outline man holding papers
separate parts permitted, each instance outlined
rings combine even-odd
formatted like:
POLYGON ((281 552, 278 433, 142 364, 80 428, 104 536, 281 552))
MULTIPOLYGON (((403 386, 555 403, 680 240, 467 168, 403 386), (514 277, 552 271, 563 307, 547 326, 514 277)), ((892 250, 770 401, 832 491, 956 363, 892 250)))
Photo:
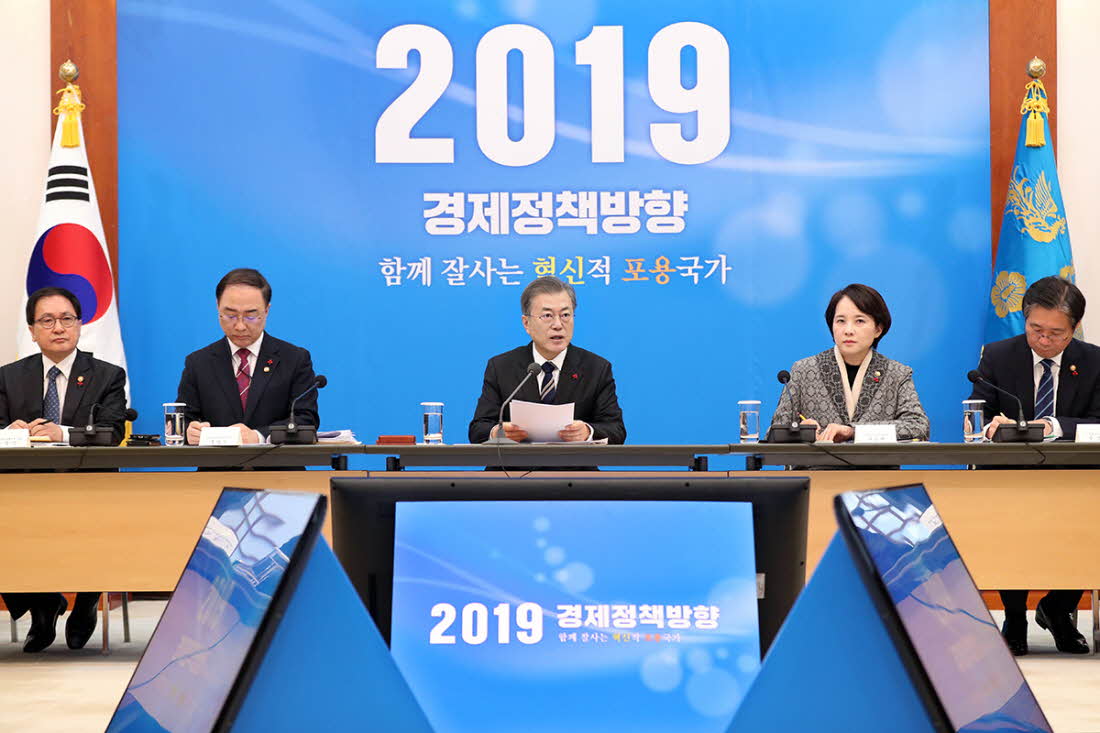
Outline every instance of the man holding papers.
POLYGON ((570 344, 573 332, 576 297, 574 288, 555 277, 546 276, 532 281, 521 294, 522 325, 532 339, 531 343, 490 358, 486 368, 482 392, 469 428, 470 443, 480 443, 497 436, 499 431, 512 440, 521 441, 530 437, 524 425, 511 420, 510 406, 505 408, 503 426, 498 425, 501 404, 523 380, 532 361, 541 371, 526 382, 515 396, 514 400, 547 405, 574 405, 573 418, 557 432, 556 439, 563 441, 589 441, 605 439, 611 444, 623 444, 626 433, 617 399, 611 364, 600 356, 570 344))

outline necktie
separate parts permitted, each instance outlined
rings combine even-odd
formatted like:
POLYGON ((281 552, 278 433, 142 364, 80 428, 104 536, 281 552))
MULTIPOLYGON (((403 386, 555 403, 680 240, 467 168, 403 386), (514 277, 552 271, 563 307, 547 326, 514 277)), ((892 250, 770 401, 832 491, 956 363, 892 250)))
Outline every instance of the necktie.
POLYGON ((49 382, 44 399, 44 413, 43 415, 45 419, 56 424, 60 424, 60 403, 56 380, 63 373, 56 365, 50 368, 47 374, 49 382))
POLYGON ((540 393, 540 401, 545 404, 551 404, 555 398, 556 390, 554 383, 554 374, 555 366, 552 361, 547 361, 542 364, 542 368, 544 375, 540 393))
POLYGON ((1041 360, 1043 371, 1036 393, 1036 401, 1035 418, 1052 417, 1054 413, 1054 387, 1052 369, 1054 362, 1050 358, 1041 360))
POLYGON ((241 348, 236 353, 240 363, 236 375, 236 379, 241 402, 242 410, 246 408, 248 396, 251 380, 249 368, 249 349, 241 348))

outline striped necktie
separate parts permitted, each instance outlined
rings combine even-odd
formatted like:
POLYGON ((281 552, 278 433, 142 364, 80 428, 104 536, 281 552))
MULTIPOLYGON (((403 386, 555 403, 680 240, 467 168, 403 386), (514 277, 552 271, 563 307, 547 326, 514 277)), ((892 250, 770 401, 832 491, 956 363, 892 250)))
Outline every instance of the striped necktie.
POLYGON ((44 406, 43 417, 47 420, 56 424, 60 424, 60 402, 56 379, 63 373, 56 365, 50 368, 47 374, 49 382, 46 393, 44 397, 44 406))
POLYGON ((556 368, 553 362, 549 361, 545 361, 542 365, 544 376, 540 392, 540 401, 545 404, 552 404, 556 394, 556 388, 554 382, 554 372, 556 368))
POLYGON ((242 348, 235 352, 239 359, 239 366, 236 373, 236 377, 242 409, 243 411, 246 407, 251 380, 249 368, 249 357, 250 353, 248 349, 242 348))
POLYGON ((1052 359, 1047 358, 1040 362, 1043 368, 1043 373, 1040 378, 1038 387, 1036 391, 1036 400, 1035 419, 1054 416, 1054 386, 1052 370, 1054 363, 1052 359))

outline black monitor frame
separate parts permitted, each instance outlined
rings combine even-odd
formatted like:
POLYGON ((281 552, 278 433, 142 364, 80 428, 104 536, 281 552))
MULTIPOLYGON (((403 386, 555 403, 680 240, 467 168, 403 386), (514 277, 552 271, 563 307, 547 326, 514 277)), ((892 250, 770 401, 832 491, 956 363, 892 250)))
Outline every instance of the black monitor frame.
MULTIPOLYGON (((907 673, 935 731, 942 733, 956 733, 957 729, 952 722, 907 631, 887 588, 843 501, 843 495, 836 495, 833 504, 839 531, 852 554, 858 574, 865 586, 907 673)), ((918 487, 927 491, 923 484, 917 483, 870 490, 876 493, 884 493, 892 490, 909 489, 918 487)), ((960 553, 959 559, 972 582, 973 577, 960 553)), ((853 493, 867 493, 863 490, 853 493)))
POLYGON ((765 594, 758 602, 761 656, 766 652, 805 583, 809 479, 804 477, 749 478, 709 477, 625 477, 515 478, 475 476, 457 478, 419 477, 413 476, 397 478, 332 478, 331 483, 333 548, 388 646, 391 638, 395 507, 397 502, 426 501, 595 501, 618 500, 651 501, 726 501, 751 503, 757 574, 764 574, 765 594))
MULTIPOLYGON (((211 733, 230 733, 239 712, 278 627, 284 616, 320 534, 327 511, 328 498, 319 493, 313 510, 288 561, 287 566, 240 666, 219 713, 211 729, 211 733)), ((202 537, 202 529, 176 584, 177 589, 202 537)), ((140 666, 140 658, 120 698, 120 706, 140 666)), ((268 490, 224 487, 223 491, 237 491, 257 494, 268 490)), ((149 641, 156 637, 165 615, 163 613, 149 641)), ((219 493, 215 508, 222 497, 219 493)))

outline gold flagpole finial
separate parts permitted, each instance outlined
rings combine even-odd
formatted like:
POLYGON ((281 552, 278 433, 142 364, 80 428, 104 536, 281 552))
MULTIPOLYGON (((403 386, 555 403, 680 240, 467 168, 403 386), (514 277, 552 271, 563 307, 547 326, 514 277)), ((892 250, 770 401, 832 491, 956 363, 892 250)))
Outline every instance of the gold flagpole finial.
POLYGON ((56 93, 61 96, 61 100, 53 112, 61 117, 62 131, 61 147, 76 147, 80 145, 79 126, 80 113, 85 107, 82 101, 80 88, 74 83, 79 75, 79 69, 71 60, 67 60, 59 67, 59 76, 66 83, 65 87, 56 93))
POLYGON ((59 78, 68 84, 76 81, 79 76, 79 69, 75 63, 70 59, 61 64, 59 68, 59 78))
POLYGON ((1025 97, 1021 106, 1020 113, 1027 116, 1025 144, 1028 147, 1041 147, 1046 144, 1044 126, 1044 115, 1050 113, 1046 91, 1041 79, 1046 73, 1046 63, 1038 57, 1033 57, 1028 64, 1027 71, 1032 80, 1026 86, 1025 97))

